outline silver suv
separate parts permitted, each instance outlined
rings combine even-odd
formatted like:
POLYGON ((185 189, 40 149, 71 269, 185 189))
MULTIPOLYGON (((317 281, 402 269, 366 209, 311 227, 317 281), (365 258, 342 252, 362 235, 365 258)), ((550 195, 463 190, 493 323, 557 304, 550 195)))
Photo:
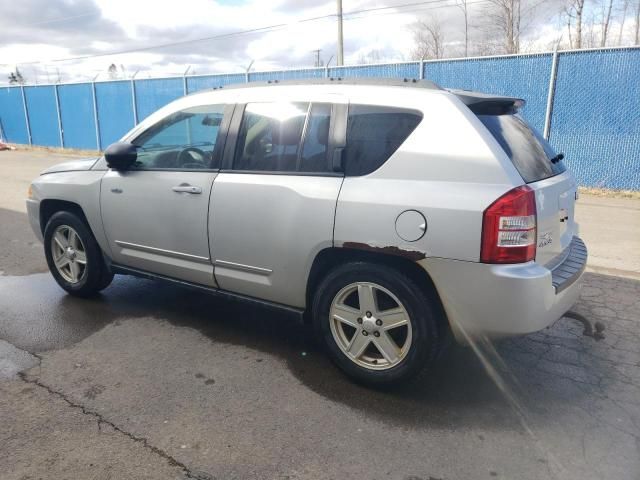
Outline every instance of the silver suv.
POLYGON ((67 163, 50 168, 33 182, 27 204, 32 228, 44 244, 47 262, 56 281, 69 293, 80 296, 95 294, 109 285, 116 273, 163 279, 216 294, 275 306, 296 313, 311 324, 336 364, 354 379, 376 385, 401 381, 417 373, 437 356, 451 335, 460 342, 524 334, 543 329, 562 316, 577 300, 587 253, 573 218, 577 183, 547 142, 518 115, 521 99, 442 89, 428 81, 376 81, 334 79, 325 81, 254 85, 203 92, 181 98, 151 115, 97 159, 67 163))

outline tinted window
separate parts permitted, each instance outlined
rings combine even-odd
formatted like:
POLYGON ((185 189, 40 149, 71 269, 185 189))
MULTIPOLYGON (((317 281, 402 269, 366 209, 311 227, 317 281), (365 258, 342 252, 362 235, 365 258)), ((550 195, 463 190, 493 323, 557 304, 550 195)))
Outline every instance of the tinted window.
POLYGON ((401 145, 421 121, 422 115, 416 111, 391 107, 356 105, 349 105, 346 146, 343 157, 346 175, 364 175, 372 172, 381 166, 401 145))
POLYGON ((566 168, 562 162, 553 163, 550 161, 556 154, 548 142, 534 129, 527 124, 523 118, 516 114, 507 114, 503 115, 477 115, 498 142, 519 172, 525 182, 529 183, 541 180, 564 172, 566 168))
POLYGON ((166 117, 148 129, 135 139, 133 143, 139 146, 136 167, 142 169, 205 169, 212 168, 213 152, 217 138, 218 132, 223 116, 224 105, 211 105, 194 107, 177 112, 166 117))
POLYGON ((309 104, 299 103, 251 103, 246 105, 238 137, 233 168, 238 170, 296 172, 298 155, 307 112, 309 104))
POLYGON ((311 108, 310 115, 306 127, 299 168, 298 170, 302 172, 330 172, 327 152, 328 148, 329 131, 331 112, 331 106, 328 104, 313 104, 311 108))

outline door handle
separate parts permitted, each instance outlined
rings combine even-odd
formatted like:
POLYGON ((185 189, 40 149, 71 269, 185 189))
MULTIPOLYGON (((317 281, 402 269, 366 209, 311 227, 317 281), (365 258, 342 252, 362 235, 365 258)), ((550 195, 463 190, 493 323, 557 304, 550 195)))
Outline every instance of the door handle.
POLYGON ((200 187, 187 185, 181 185, 172 187, 173 192, 183 193, 196 194, 200 194, 202 193, 202 189, 200 187))

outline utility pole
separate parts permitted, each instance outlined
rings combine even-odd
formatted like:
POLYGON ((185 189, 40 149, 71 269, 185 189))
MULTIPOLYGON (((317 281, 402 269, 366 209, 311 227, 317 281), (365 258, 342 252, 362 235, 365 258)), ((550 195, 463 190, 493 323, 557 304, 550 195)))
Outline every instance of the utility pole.
POLYGON ((322 67, 322 61, 320 57, 320 55, 321 49, 316 49, 311 51, 315 54, 316 59, 315 60, 315 67, 322 67))
POLYGON ((337 56, 337 66, 343 66, 343 21, 342 4, 342 0, 337 0, 337 6, 338 28, 337 56))

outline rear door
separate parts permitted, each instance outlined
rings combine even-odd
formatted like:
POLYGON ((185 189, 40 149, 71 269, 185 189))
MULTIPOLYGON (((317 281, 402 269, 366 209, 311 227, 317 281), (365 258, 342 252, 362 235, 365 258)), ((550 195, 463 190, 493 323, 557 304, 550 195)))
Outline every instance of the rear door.
POLYGON ((501 146, 524 180, 536 193, 537 221, 537 237, 536 262, 552 267, 559 255, 569 246, 574 235, 578 235, 577 226, 574 220, 574 207, 577 191, 577 185, 572 175, 567 171, 562 161, 546 140, 519 115, 512 113, 496 115, 477 115, 501 146))
POLYGON ((304 307, 307 276, 314 258, 320 250, 332 246, 335 209, 343 175, 332 170, 332 130, 334 121, 330 112, 337 107, 327 103, 291 102, 258 102, 236 107, 225 151, 224 168, 214 182, 210 212, 211 255, 214 260, 216 281, 222 289, 293 306, 304 307))
POLYGON ((224 118, 230 119, 233 109, 222 105, 206 105, 175 112, 141 133, 132 143, 139 146, 137 164, 128 171, 109 170, 103 178, 101 186, 101 211, 105 232, 108 239, 114 262, 121 265, 209 286, 215 286, 208 236, 208 218, 211 187, 217 174, 223 150, 224 130, 224 118))

